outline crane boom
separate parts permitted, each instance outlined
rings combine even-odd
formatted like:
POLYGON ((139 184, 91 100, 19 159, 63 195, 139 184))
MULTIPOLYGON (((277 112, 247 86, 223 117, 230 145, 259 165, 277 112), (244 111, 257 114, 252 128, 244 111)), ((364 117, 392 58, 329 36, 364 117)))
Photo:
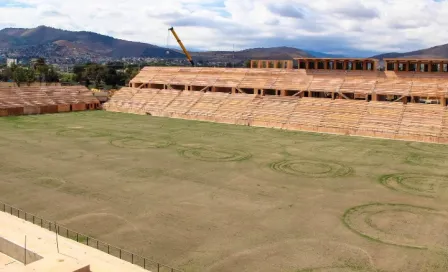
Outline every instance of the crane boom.
POLYGON ((173 35, 182 49, 187 58, 192 65, 193 66, 195 66, 194 62, 190 54, 185 47, 175 31, 173 27, 169 28, 169 30, 170 31, 171 31, 173 35))

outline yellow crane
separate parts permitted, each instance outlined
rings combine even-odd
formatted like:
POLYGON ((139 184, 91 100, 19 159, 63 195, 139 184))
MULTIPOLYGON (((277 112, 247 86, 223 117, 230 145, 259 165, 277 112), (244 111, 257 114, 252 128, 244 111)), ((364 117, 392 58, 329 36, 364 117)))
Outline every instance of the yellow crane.
POLYGON ((173 35, 182 49, 187 58, 193 67, 195 64, 190 54, 185 47, 175 31, 173 27, 169 28, 169 30, 170 31, 171 31, 173 35))

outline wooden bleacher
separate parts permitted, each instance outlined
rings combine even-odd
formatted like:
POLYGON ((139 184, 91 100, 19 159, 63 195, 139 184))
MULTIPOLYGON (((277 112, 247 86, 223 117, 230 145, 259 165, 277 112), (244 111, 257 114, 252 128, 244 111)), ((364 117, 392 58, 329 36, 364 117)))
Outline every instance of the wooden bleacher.
POLYGON ((0 116, 18 115, 41 114, 63 112, 96 109, 100 108, 100 103, 93 95, 91 91, 82 86, 24 86, 20 87, 0 87, 0 116))
POLYGON ((320 131, 334 133, 340 133, 350 135, 354 135, 358 130, 362 119, 366 112, 368 104, 366 101, 350 100, 336 99, 338 100, 333 100, 326 113, 324 114, 320 123, 321 129, 320 131))
POLYGON ((228 98, 230 94, 222 93, 214 93, 208 92, 203 95, 190 109, 185 115, 188 119, 202 120, 206 120, 213 121, 216 115, 216 112, 221 106, 228 98))
POLYGON ((295 109, 298 103, 297 97, 265 97, 257 97, 256 100, 258 100, 255 107, 252 110, 251 114, 252 120, 251 125, 263 127, 268 127, 281 128, 285 126, 288 120, 290 115, 295 109))
POLYGON ((413 104, 406 104, 404 108, 403 116, 397 133, 396 139, 426 141, 434 141, 440 136, 443 124, 443 118, 445 109, 439 105, 413 104))
POLYGON ((215 113, 215 118, 216 122, 233 124, 237 124, 238 120, 242 119, 244 114, 247 115, 247 111, 250 110, 249 105, 252 105, 252 101, 255 99, 254 95, 244 94, 236 94, 228 96, 228 97, 217 110, 215 113))
POLYGON ((192 108, 194 104, 196 104, 199 100, 204 94, 203 92, 193 91, 184 91, 179 93, 181 94, 177 96, 176 96, 172 102, 165 108, 162 110, 163 114, 163 116, 171 117, 186 118, 185 114, 192 108))
POLYGON ((150 100, 148 100, 141 110, 143 112, 150 115, 157 116, 163 116, 163 111, 176 97, 180 95, 181 91, 171 90, 153 90, 155 91, 159 91, 155 94, 157 95, 152 96, 150 100))
POLYGON ((332 100, 313 98, 303 98, 298 100, 298 103, 296 107, 289 117, 288 123, 286 127, 289 129, 311 131, 318 131, 320 127, 321 122, 324 116, 328 111, 332 102, 332 100))
POLYGON ((403 116, 404 109, 404 105, 401 103, 379 102, 369 102, 367 106, 366 111, 363 117, 361 118, 359 127, 356 133, 358 135, 375 137, 379 137, 390 138, 394 139, 397 132, 398 132, 399 126, 403 116))

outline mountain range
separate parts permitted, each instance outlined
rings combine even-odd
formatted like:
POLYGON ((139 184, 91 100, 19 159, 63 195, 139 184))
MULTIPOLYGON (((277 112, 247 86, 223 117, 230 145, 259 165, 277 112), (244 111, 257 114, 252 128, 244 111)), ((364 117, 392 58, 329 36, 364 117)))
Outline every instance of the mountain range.
POLYGON ((443 44, 445 45, 441 45, 425 49, 414 51, 402 53, 393 52, 374 56, 373 58, 381 59, 386 58, 411 58, 422 59, 427 58, 425 59, 444 58, 448 58, 448 44, 443 44))
MULTIPOLYGON (((131 58, 185 58, 184 54, 178 50, 161 47, 155 45, 118 39, 92 32, 80 31, 69 31, 43 26, 29 29, 23 28, 7 28, 0 30, 0 56, 33 57, 88 59, 103 58, 115 59, 124 57, 131 58)), ((291 59, 299 57, 344 57, 340 55, 331 55, 320 52, 305 50, 289 47, 276 47, 272 48, 255 48, 238 51, 221 51, 191 52, 192 56, 196 60, 223 62, 242 62, 249 59, 291 59)), ((378 59, 407 57, 418 58, 448 58, 448 44, 406 53, 389 53, 373 56, 378 59)))

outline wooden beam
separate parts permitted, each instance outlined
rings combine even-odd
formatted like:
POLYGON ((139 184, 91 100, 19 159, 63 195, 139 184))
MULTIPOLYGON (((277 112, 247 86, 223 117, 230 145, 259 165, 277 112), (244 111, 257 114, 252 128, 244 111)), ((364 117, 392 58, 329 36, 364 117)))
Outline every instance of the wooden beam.
POLYGON ((236 87, 235 88, 236 90, 241 93, 246 94, 247 94, 247 93, 236 87))
POLYGON ((304 92, 304 90, 300 91, 293 95, 293 97, 294 97, 298 96, 304 92))
POLYGON ((339 90, 338 94, 339 94, 344 98, 348 100, 352 100, 346 96, 341 92, 339 90))

